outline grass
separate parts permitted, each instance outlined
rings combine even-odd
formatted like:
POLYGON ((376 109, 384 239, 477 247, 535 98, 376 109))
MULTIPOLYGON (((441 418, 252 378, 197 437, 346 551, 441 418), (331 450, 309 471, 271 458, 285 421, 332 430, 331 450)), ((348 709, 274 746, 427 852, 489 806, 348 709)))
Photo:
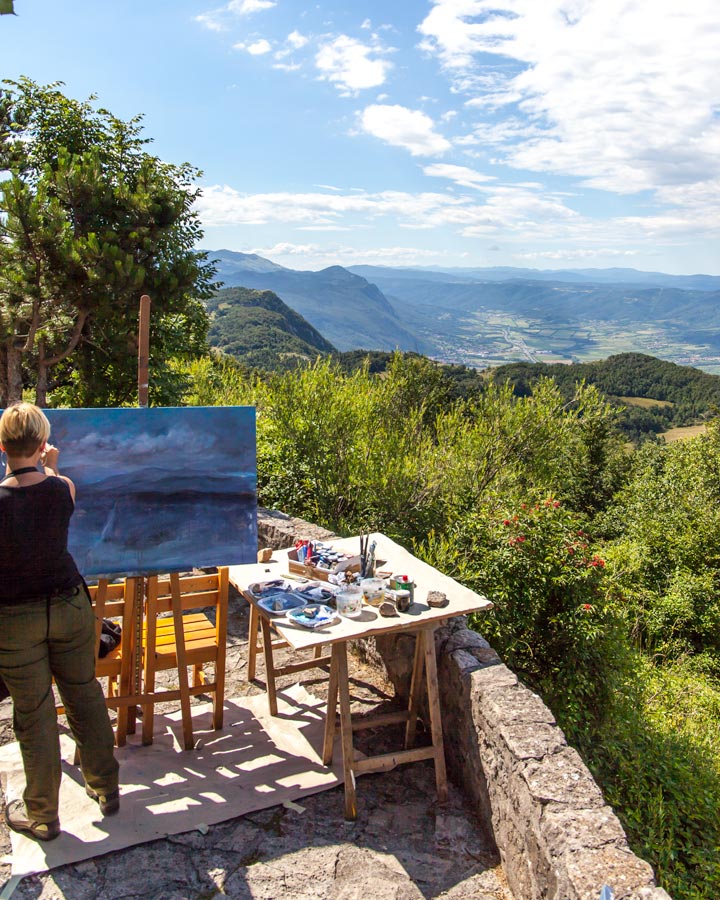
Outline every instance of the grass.
POLYGON ((679 427, 672 428, 662 433, 662 436, 667 443, 671 443, 682 440, 694 437, 705 432, 707 427, 705 424, 679 427))
POLYGON ((674 405, 671 401, 657 400, 649 398, 625 396, 618 398, 628 405, 644 408, 658 408, 671 407, 674 405))

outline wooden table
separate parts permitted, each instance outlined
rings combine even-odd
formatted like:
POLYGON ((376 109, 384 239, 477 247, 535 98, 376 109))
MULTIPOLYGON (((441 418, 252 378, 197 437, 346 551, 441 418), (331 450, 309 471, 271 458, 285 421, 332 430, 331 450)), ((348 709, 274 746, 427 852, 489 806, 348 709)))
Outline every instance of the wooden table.
MULTIPOLYGON (((356 816, 356 775, 369 772, 389 771, 399 764, 426 759, 434 759, 438 797, 441 803, 448 798, 434 638, 434 630, 444 621, 458 615, 492 608, 491 602, 421 561, 384 535, 377 533, 369 537, 377 542, 376 559, 385 561, 381 567, 396 574, 408 574, 415 583, 414 603, 408 612, 392 617, 382 617, 376 608, 365 606, 361 617, 341 618, 339 622, 318 630, 305 629, 290 622, 284 617, 270 617, 256 605, 256 599, 248 590, 250 584, 286 576, 288 550, 275 552, 270 563, 229 567, 229 580, 248 599, 254 617, 258 617, 263 633, 263 647, 267 676, 267 688, 271 714, 277 714, 276 677, 330 663, 328 704, 323 749, 323 762, 328 765, 332 760, 338 700, 340 707, 340 723, 345 789, 345 818, 352 821, 356 816), (354 639, 397 633, 414 634, 416 642, 408 707, 404 711, 353 721, 350 706, 347 652, 348 642, 354 639), (401 722, 406 724, 404 750, 356 759, 353 743, 353 730, 401 722), (295 650, 314 648, 319 651, 329 644, 331 654, 278 668, 274 665, 272 629, 295 650), (426 685, 432 742, 430 747, 413 748, 424 679, 426 685), (445 592, 449 602, 443 609, 427 606, 427 594, 432 590, 445 592)), ((359 549, 359 537, 333 540, 333 549, 356 553, 359 549)))

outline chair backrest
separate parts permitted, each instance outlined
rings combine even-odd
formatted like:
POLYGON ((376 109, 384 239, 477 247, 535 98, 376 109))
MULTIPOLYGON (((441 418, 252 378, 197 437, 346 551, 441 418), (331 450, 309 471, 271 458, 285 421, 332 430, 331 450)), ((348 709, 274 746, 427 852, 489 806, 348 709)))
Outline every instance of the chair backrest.
MULTIPOLYGON (((182 611, 226 605, 229 584, 227 567, 221 567, 213 574, 183 576, 178 579, 180 588, 181 606, 182 611)), ((150 588, 157 591, 152 599, 157 613, 169 612, 172 610, 172 597, 171 580, 167 576, 151 581, 150 588)))
POLYGON ((95 650, 96 666, 103 663, 99 656, 100 639, 102 631, 102 622, 104 618, 119 618, 123 633, 132 625, 129 621, 129 605, 126 593, 126 582, 110 583, 105 579, 101 579, 97 585, 89 585, 88 589, 95 613, 96 619, 96 631, 95 650))

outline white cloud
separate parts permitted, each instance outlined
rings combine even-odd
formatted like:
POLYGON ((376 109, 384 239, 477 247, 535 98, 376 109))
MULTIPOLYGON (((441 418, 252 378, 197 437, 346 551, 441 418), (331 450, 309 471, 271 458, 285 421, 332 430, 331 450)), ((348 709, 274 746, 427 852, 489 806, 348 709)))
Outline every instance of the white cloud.
POLYGON ((287 41, 290 46, 296 49, 300 49, 308 43, 309 38, 296 30, 295 30, 287 36, 287 41))
POLYGON ((394 266, 409 266, 421 264, 441 263, 449 258, 456 263, 469 254, 462 252, 398 246, 364 248, 340 244, 327 245, 309 244, 295 244, 288 242, 283 242, 265 247, 255 247, 242 252, 254 253, 274 261, 281 257, 291 268, 297 266, 297 257, 301 257, 305 267, 318 268, 331 265, 339 265, 372 264, 394 266))
POLYGON ((230 0, 227 6, 228 10, 238 15, 249 15, 253 13, 265 10, 270 9, 276 6, 276 0, 230 0))
POLYGON ((316 54, 315 63, 323 79, 331 81, 343 90, 354 93, 360 90, 379 86, 385 83, 391 64, 388 60, 379 58, 377 54, 384 52, 380 47, 368 45, 346 35, 340 35, 322 45, 316 54))
POLYGON ((243 194, 228 186, 214 185, 203 189, 196 208, 205 227, 270 224, 279 222, 291 227, 317 227, 351 225, 356 228, 370 226, 375 219, 385 217, 393 219, 399 226, 407 228, 438 228, 450 225, 466 236, 474 236, 492 229, 536 233, 539 227, 565 229, 569 221, 581 221, 579 216, 557 197, 540 193, 531 189, 504 185, 492 186, 481 202, 477 197, 438 192, 411 193, 391 190, 374 193, 360 191, 323 193, 319 192, 291 193, 243 194))
POLYGON ((226 5, 196 16, 195 21, 207 28, 218 32, 227 30, 230 17, 234 15, 244 16, 276 7, 276 0, 231 0, 226 5))
POLYGON ((398 105, 386 105, 374 104, 365 108, 360 116, 361 127, 366 132, 394 146, 402 147, 407 150, 414 156, 437 156, 450 149, 451 145, 449 141, 435 131, 433 120, 423 112, 398 105))
POLYGON ((591 249, 587 248, 577 249, 543 250, 514 254, 514 259, 535 261, 542 260, 561 261, 584 260, 594 260, 612 258, 629 258, 641 255, 645 252, 638 249, 627 249, 604 247, 591 249))
POLYGON ((250 55, 263 55, 271 51, 271 44, 265 39, 259 39, 244 47, 250 55))
POLYGON ((492 176, 485 175, 467 167, 457 165, 445 164, 434 164, 423 167, 423 173, 428 176, 447 178, 462 186, 476 188, 479 184, 483 184, 497 180, 492 176))
POLYGON ((220 32, 226 30, 226 26, 222 18, 219 14, 222 11, 216 11, 203 14, 200 14, 195 17, 195 21, 212 31, 216 31, 220 32))
POLYGON ((458 90, 470 95, 472 106, 482 114, 511 105, 510 129, 487 122, 480 124, 503 149, 503 161, 519 168, 581 177, 588 186, 622 194, 707 183, 717 177, 720 148, 717 83, 717 49, 720 38, 720 6, 713 0, 602 0, 435 0, 431 10, 420 26, 424 48, 438 55, 458 90), (518 109, 527 131, 518 123, 518 109))

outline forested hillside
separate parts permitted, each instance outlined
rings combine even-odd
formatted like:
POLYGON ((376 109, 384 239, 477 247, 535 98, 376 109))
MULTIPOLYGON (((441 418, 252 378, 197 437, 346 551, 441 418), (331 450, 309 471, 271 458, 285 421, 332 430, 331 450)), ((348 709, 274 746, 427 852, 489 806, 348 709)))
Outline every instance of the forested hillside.
POLYGON ((624 408, 617 422, 625 434, 636 439, 644 434, 661 432, 673 426, 689 425, 714 415, 720 410, 720 376, 705 373, 693 367, 678 365, 640 353, 626 353, 589 363, 562 365, 518 363, 500 367, 493 371, 493 377, 500 382, 509 381, 518 397, 528 395, 539 378, 551 376, 566 397, 572 397, 578 380, 595 386, 616 405, 624 408), (655 405, 640 407, 632 402, 632 398, 642 398, 660 402, 655 405))
POLYGON ((243 288, 227 288, 219 291, 206 302, 211 316, 209 335, 210 344, 246 365, 271 370, 295 365, 300 361, 307 361, 335 351, 334 346, 301 316, 290 308, 271 291, 260 291, 243 288))
POLYGON ((623 823, 635 851, 650 862, 673 900, 716 900, 720 895, 720 490, 716 469, 720 452, 720 425, 712 421, 703 436, 675 445, 649 443, 631 454, 616 429, 613 409, 594 385, 576 385, 571 398, 550 379, 542 379, 521 397, 497 378, 453 400, 443 370, 424 357, 396 354, 388 361, 373 354, 367 365, 329 359, 259 378, 219 359, 199 362, 187 370, 194 386, 186 401, 203 405, 250 403, 258 408, 258 485, 260 502, 349 534, 364 530, 382 530, 444 571, 494 600, 495 609, 474 623, 519 676, 548 702, 571 744, 579 749, 623 823))

